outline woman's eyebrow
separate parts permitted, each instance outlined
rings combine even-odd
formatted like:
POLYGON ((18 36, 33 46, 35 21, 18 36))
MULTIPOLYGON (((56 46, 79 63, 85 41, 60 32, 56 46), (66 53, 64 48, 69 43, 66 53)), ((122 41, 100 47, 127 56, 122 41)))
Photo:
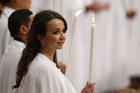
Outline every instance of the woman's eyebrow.
POLYGON ((64 27, 63 29, 56 27, 57 28, 53 28, 53 30, 64 30, 66 28, 64 27))

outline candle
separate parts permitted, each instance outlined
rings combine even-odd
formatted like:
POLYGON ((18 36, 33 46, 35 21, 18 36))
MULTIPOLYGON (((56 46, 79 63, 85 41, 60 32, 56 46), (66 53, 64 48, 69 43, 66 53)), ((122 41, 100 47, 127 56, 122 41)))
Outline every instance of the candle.
POLYGON ((53 10, 53 4, 54 4, 53 0, 49 0, 49 6, 50 10, 53 10))
POLYGON ((68 76, 70 72, 70 68, 72 55, 72 50, 74 38, 75 33, 74 35, 75 32, 77 20, 79 16, 82 11, 80 10, 74 14, 74 20, 73 21, 71 33, 72 33, 71 36, 71 41, 70 45, 69 54, 67 66, 67 70, 66 75, 68 76))
POLYGON ((94 13, 93 16, 91 28, 91 38, 90 43, 91 41, 90 46, 90 58, 89 71, 89 81, 92 81, 93 77, 92 79, 93 69, 92 71, 93 66, 93 62, 94 50, 94 34, 96 25, 95 24, 94 13))
POLYGON ((62 0, 60 0, 60 12, 63 16, 64 10, 63 5, 64 1, 62 0))

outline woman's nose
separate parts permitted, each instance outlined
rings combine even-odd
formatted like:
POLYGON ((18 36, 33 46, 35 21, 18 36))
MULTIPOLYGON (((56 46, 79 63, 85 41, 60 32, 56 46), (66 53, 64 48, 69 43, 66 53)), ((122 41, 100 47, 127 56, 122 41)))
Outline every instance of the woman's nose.
POLYGON ((65 40, 65 33, 62 32, 60 36, 60 40, 65 40))

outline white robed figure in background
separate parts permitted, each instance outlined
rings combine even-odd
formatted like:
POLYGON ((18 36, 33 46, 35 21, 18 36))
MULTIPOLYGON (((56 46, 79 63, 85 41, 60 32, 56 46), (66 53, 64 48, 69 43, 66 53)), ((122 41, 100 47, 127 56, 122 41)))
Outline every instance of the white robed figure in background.
POLYGON ((140 62, 140 56, 139 58, 140 52, 140 36, 139 38, 140 31, 139 33, 140 25, 139 27, 140 21, 140 7, 139 5, 140 1, 138 0, 124 0, 125 4, 126 13, 131 11, 135 12, 135 15, 131 18, 127 16, 126 15, 127 21, 127 27, 128 35, 127 33, 128 37, 127 35, 128 41, 128 58, 129 66, 128 64, 129 72, 129 76, 131 77, 135 76, 133 77, 137 76, 136 77, 138 76, 139 78, 140 74, 139 68, 140 62))
POLYGON ((1 27, 0 32, 0 61, 7 47, 10 43, 13 38, 11 37, 9 32, 8 29, 9 31, 8 26, 8 18, 11 14, 12 13, 16 10, 23 9, 29 9, 31 5, 31 0, 1 0, 1 2, 4 6, 5 4, 5 6, 1 14, 0 19, 0 29, 1 27))
MULTIPOLYGON (((118 88, 124 88, 128 86, 128 79, 127 58, 126 54, 127 54, 126 50, 127 44, 127 37, 125 13, 123 9, 123 7, 120 0, 102 0, 98 1, 102 4, 103 3, 110 2, 110 6, 109 10, 104 10, 95 12, 96 27, 94 43, 95 46, 94 51, 94 55, 93 60, 94 58, 93 65, 93 81, 96 82, 95 91, 97 93, 107 92, 112 91, 118 88)), ((90 33, 91 29, 90 26, 92 18, 89 14, 85 15, 87 14, 82 13, 79 17, 77 22, 74 45, 73 54, 71 65, 71 68, 70 79, 75 87, 77 87, 78 91, 80 91, 80 89, 83 85, 86 80, 88 80, 89 57, 90 33)), ((67 15, 74 14, 72 13, 69 14, 68 11, 72 12, 86 6, 86 2, 81 0, 77 0, 75 4, 71 7, 72 2, 71 1, 67 2, 69 4, 68 8, 67 15)))
POLYGON ((16 77, 16 68, 20 58, 23 50, 25 47, 24 43, 26 40, 27 35, 30 29, 31 24, 32 20, 32 16, 31 18, 32 12, 28 10, 19 10, 17 11, 16 11, 10 16, 8 24, 9 24, 9 30, 11 34, 12 37, 14 38, 8 46, 5 53, 4 54, 1 61, 0 66, 0 93, 14 93, 15 89, 13 92, 12 87, 15 83, 16 77))
MULTIPOLYGON (((0 32, 0 61, 4 53, 6 48, 12 39, 12 37, 11 37, 9 32, 8 29, 8 18, 11 14, 11 13, 15 11, 15 10, 6 6, 5 7, 2 11, 1 15, 0 16, 0 29, 1 27, 0 32)), ((4 5, 10 2, 10 0, 4 0, 6 1, 2 0, 1 3, 4 5)))

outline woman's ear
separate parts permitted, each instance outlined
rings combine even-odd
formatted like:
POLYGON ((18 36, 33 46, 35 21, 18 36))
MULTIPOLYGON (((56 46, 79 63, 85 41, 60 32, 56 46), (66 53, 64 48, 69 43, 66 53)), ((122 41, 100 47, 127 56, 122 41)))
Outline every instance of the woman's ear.
POLYGON ((19 33, 23 35, 27 35, 29 31, 29 30, 25 25, 21 25, 19 29, 19 33))
POLYGON ((37 36, 41 43, 42 42, 44 41, 43 36, 39 35, 37 36))
POLYGON ((37 36, 40 41, 41 41, 41 36, 39 35, 37 36))

